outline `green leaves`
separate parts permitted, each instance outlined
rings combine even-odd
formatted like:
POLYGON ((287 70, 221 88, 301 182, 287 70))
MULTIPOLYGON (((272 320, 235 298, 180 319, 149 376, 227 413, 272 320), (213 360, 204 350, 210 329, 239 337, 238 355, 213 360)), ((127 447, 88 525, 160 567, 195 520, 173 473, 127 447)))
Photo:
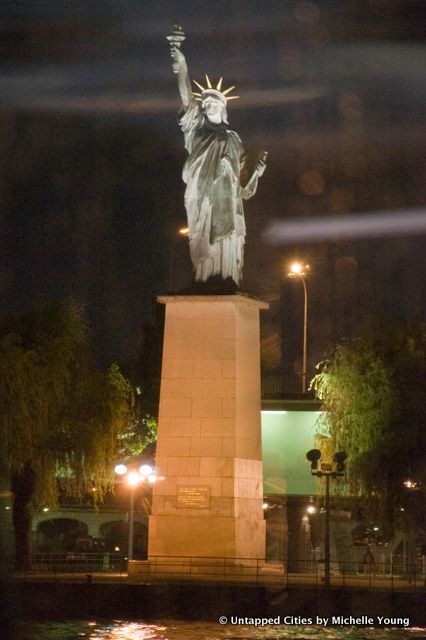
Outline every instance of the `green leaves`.
POLYGON ((336 346, 328 360, 317 365, 319 371, 312 384, 318 398, 322 401, 323 417, 319 427, 319 433, 330 438, 334 449, 343 449, 348 453, 347 470, 349 490, 352 495, 362 495, 368 511, 391 527, 399 515, 406 500, 404 482, 409 477, 414 477, 420 482, 426 482, 424 460, 426 441, 424 423, 426 412, 426 363, 425 334, 423 328, 400 321, 396 323, 389 322, 374 333, 365 329, 359 337, 336 346))
POLYGON ((157 437, 157 423, 154 417, 147 415, 139 415, 134 416, 127 430, 119 436, 119 442, 120 460, 126 461, 139 456, 151 445, 155 444, 157 437))
POLYGON ((79 495, 88 490, 96 483, 96 498, 101 499, 104 491, 113 486, 113 468, 117 455, 119 435, 126 431, 132 420, 133 395, 130 385, 122 375, 117 365, 112 365, 108 371, 96 371, 90 363, 87 328, 82 307, 70 300, 65 303, 44 307, 26 315, 0 319, 0 436, 3 444, 0 455, 2 475, 17 476, 25 469, 31 468, 35 475, 35 500, 41 504, 54 504, 57 497, 57 475, 61 476, 67 487, 68 492, 79 495))

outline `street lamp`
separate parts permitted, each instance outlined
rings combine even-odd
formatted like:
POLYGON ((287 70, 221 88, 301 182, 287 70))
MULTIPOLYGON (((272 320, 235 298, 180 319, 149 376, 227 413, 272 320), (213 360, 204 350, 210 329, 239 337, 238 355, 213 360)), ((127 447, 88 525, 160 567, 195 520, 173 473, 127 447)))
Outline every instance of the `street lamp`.
POLYGON ((295 261, 290 266, 288 274, 288 277, 301 280, 303 285, 304 293, 304 313, 303 336, 303 352, 302 375, 302 393, 305 394, 306 392, 307 364, 307 318, 308 300, 307 291, 306 278, 310 271, 310 265, 303 265, 302 263, 295 261))
POLYGON ((189 232, 189 227, 180 227, 177 231, 173 236, 171 242, 170 248, 169 269, 169 291, 172 291, 173 283, 173 277, 174 255, 174 250, 176 239, 181 236, 188 236, 189 232))
POLYGON ((344 467, 347 454, 343 451, 336 452, 333 456, 333 461, 335 464, 334 470, 332 463, 321 463, 318 470, 318 464, 322 454, 320 450, 316 449, 312 449, 305 454, 307 459, 311 464, 311 474, 321 478, 324 477, 326 482, 325 503, 324 538, 324 585, 330 588, 330 493, 329 488, 330 478, 335 478, 344 475, 344 467))
POLYGON ((408 489, 415 489, 418 487, 418 483, 417 482, 410 479, 408 479, 403 482, 404 486, 408 489))
POLYGON ((405 528, 403 543, 404 545, 404 553, 405 569, 409 583, 415 580, 416 572, 415 535, 415 527, 413 527, 413 515, 419 511, 419 505, 416 500, 422 487, 422 483, 410 476, 402 482, 406 490, 405 495, 404 506, 400 508, 404 512, 405 528))
POLYGON ((126 465, 122 464, 117 464, 115 467, 115 473, 120 476, 126 481, 130 488, 129 528, 128 547, 128 561, 133 560, 134 517, 134 500, 135 488, 142 482, 147 481, 152 484, 156 483, 157 477, 153 469, 150 465, 146 464, 141 465, 138 469, 128 469, 126 465))

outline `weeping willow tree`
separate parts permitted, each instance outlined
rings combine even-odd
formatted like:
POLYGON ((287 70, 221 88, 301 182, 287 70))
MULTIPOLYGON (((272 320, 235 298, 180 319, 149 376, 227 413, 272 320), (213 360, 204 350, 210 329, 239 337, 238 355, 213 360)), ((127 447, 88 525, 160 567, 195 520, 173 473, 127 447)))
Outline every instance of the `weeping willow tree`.
POLYGON ((319 372, 311 384, 322 403, 323 417, 319 425, 319 434, 330 439, 333 450, 344 450, 348 453, 346 479, 350 495, 360 495, 367 517, 381 523, 386 536, 390 536, 396 524, 406 524, 424 527, 424 484, 426 480, 425 452, 426 448, 426 341, 423 327, 401 322, 382 325, 375 331, 363 331, 360 336, 337 346, 326 361, 318 365, 319 372), (416 483, 416 491, 407 490, 406 482, 409 478, 416 483))
POLYGON ((82 496, 96 486, 96 500, 102 500, 105 492, 113 487, 113 468, 120 436, 126 430, 131 419, 132 405, 132 390, 115 364, 106 371, 96 371, 91 365, 88 344, 88 331, 82 310, 76 303, 69 301, 62 304, 49 306, 20 317, 3 318, 0 324, 0 436, 2 443, 0 458, 0 471, 3 477, 9 477, 13 499, 13 517, 17 569, 26 569, 30 555, 31 516, 34 506, 56 506, 58 497, 58 477, 69 495, 82 496))

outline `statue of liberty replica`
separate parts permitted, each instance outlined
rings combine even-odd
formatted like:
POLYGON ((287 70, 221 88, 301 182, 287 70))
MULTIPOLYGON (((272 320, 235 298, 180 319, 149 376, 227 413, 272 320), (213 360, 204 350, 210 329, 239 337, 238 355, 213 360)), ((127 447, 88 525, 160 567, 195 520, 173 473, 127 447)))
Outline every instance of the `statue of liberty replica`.
POLYGON ((190 249, 196 282, 178 294, 159 295, 157 299, 165 308, 156 462, 159 475, 166 480, 154 486, 148 538, 148 561, 130 561, 128 572, 149 575, 168 575, 172 578, 194 575, 193 566, 201 567, 207 562, 212 579, 224 580, 224 558, 230 573, 250 582, 253 566, 265 570, 265 523, 263 505, 263 476, 260 419, 260 310, 268 308, 268 304, 238 290, 242 276, 245 227, 242 201, 255 193, 259 177, 265 170, 266 153, 261 156, 247 181, 241 178, 245 157, 240 137, 228 127, 227 106, 233 86, 225 90, 222 78, 214 85, 206 75, 206 86, 196 82, 199 91, 193 93, 181 45, 185 39, 181 28, 175 25, 169 38, 174 71, 177 75, 182 105, 179 120, 188 154, 183 171, 190 249))
POLYGON ((182 177, 186 185, 185 202, 188 222, 190 253, 195 273, 195 281, 205 282, 212 276, 219 276, 224 280, 230 277, 238 286, 241 282, 244 257, 244 247, 246 231, 242 199, 250 199, 256 192, 259 178, 265 170, 267 153, 263 151, 251 175, 244 183, 242 178, 245 161, 245 155, 241 140, 237 133, 228 127, 227 102, 238 97, 229 95, 235 86, 222 90, 223 77, 214 86, 206 73, 206 86, 193 80, 199 91, 192 91, 186 60, 180 48, 185 36, 180 26, 175 25, 167 38, 170 42, 173 72, 177 74, 182 106, 179 116, 179 123, 183 132, 188 156, 183 169, 182 177))

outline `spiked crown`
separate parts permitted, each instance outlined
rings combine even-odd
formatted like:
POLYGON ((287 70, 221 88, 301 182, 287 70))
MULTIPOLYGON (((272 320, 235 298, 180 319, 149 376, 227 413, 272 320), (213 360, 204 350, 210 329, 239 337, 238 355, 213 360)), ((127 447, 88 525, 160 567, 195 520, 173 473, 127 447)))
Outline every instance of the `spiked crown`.
POLYGON ((209 77, 206 72, 205 76, 206 80, 206 85, 205 87, 201 84, 195 80, 193 80, 194 84, 200 89, 201 93, 197 92, 193 92, 193 94, 197 100, 201 101, 209 95, 211 95, 219 99, 223 106, 226 106, 227 101, 239 98, 239 96, 227 96, 234 88, 235 90, 235 85, 228 88, 222 91, 222 85, 223 79, 221 76, 215 88, 212 84, 209 77))

